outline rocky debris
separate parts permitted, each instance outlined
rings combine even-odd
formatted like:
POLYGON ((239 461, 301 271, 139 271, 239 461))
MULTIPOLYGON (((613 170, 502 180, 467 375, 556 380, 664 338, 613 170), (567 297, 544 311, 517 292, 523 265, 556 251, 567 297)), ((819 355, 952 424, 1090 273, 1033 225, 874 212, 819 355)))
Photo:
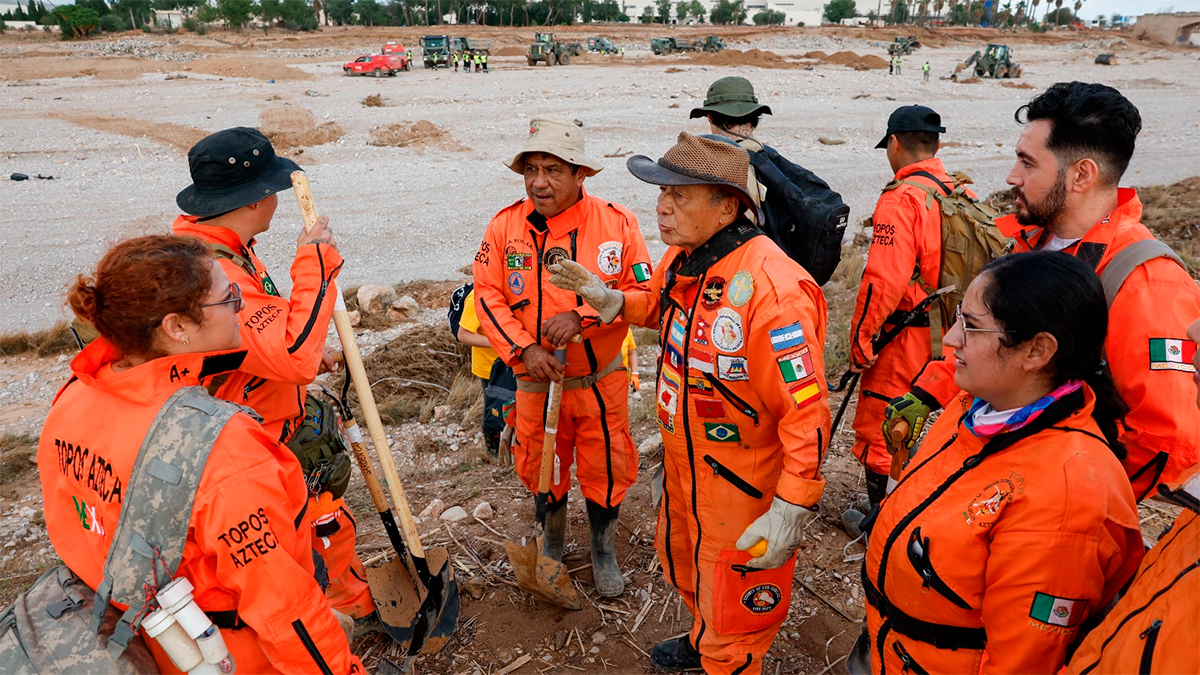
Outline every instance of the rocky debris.
POLYGON ((485 501, 478 504, 472 512, 473 516, 481 520, 487 520, 493 517, 495 513, 490 503, 485 501))
POLYGON ((605 633, 597 631, 592 634, 591 638, 592 644, 601 644, 607 642, 607 636, 605 633))
POLYGON ((460 589, 474 600, 481 600, 486 590, 486 585, 483 577, 473 577, 461 582, 460 589))
POLYGON ((394 287, 382 285, 364 284, 358 288, 357 296, 359 311, 366 315, 383 315, 396 299, 396 293, 394 287))
POLYGON ((420 311, 420 306, 415 299, 410 296, 406 295, 394 300, 387 309, 387 316, 394 321, 401 321, 415 318, 420 311))
POLYGON ((361 313, 357 310, 351 310, 347 312, 347 316, 352 327, 356 327, 360 325, 362 318, 361 313))
POLYGON ((459 522, 467 519, 468 515, 465 509, 460 506, 454 506, 444 511, 440 516, 440 520, 451 523, 459 522))
POLYGON ((428 504, 424 510, 420 512, 419 517, 422 518, 438 518, 446 511, 446 506, 442 500, 435 498, 428 504))
POLYGON ((65 43, 62 47, 76 51, 75 57, 131 57, 172 62, 186 62, 201 58, 200 54, 196 52, 162 49, 165 45, 161 42, 150 42, 133 39, 124 39, 108 42, 93 42, 78 44, 65 43))
POLYGON ((656 455, 662 452, 663 444, 661 434, 655 433, 641 442, 638 446, 638 450, 639 456, 644 458, 656 455))

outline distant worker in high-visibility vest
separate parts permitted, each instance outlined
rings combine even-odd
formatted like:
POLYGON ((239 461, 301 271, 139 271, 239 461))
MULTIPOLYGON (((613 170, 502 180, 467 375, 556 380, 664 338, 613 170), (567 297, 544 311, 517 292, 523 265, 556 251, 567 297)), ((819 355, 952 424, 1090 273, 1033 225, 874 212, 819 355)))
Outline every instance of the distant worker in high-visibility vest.
POLYGON ((928 83, 930 76, 930 65, 927 60, 922 67, 923 75, 923 81, 928 83))

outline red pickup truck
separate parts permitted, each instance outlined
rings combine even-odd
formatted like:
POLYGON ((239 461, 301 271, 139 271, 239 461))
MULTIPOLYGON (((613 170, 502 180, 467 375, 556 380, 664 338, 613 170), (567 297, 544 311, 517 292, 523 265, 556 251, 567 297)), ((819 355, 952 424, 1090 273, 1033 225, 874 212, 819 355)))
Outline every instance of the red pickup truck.
POLYGON ((344 65, 343 70, 348 77, 356 74, 365 75, 374 75, 375 77, 394 76, 397 71, 412 69, 407 57, 388 54, 373 54, 359 57, 355 60, 344 65))

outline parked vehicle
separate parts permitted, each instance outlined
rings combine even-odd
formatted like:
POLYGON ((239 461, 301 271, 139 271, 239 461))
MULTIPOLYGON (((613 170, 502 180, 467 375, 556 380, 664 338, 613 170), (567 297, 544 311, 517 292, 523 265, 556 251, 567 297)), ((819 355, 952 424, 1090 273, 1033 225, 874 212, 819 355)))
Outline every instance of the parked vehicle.
POLYGON ((397 71, 406 70, 407 58, 390 54, 373 54, 359 57, 355 60, 345 64, 343 68, 345 75, 349 76, 358 75, 371 75, 375 77, 394 76, 397 71))
POLYGON ((592 37, 587 39, 587 51, 591 52, 595 52, 603 54, 614 54, 618 52, 618 48, 609 38, 599 37, 592 37))
POLYGON ((492 46, 492 41, 475 39, 466 37, 453 37, 451 41, 451 51, 457 52, 458 51, 469 52, 473 54, 490 54, 490 50, 492 46))
POLYGON ((382 47, 381 53, 385 55, 391 55, 403 59, 403 70, 407 71, 411 70, 411 57, 407 49, 404 45, 397 42, 390 41, 382 47))
POLYGON ((568 65, 572 56, 582 53, 583 46, 579 43, 562 43, 555 40, 554 33, 535 33, 535 41, 528 47, 526 56, 528 65, 532 66, 544 61, 547 66, 560 65, 568 65))
POLYGON ((421 37, 422 55, 425 68, 435 68, 448 66, 450 62, 450 40, 449 36, 443 35, 434 35, 421 37))
POLYGON ((704 38, 688 41, 673 37, 665 37, 653 38, 651 42, 651 51, 657 55, 670 54, 679 52, 692 51, 719 52, 725 48, 725 42, 717 36, 711 35, 704 38))

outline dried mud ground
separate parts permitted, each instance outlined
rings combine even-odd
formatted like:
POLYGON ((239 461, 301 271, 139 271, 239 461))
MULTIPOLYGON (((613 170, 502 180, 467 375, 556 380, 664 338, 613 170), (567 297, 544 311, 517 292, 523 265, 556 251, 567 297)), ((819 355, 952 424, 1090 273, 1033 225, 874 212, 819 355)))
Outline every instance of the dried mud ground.
MULTIPOLYGON (((55 180, 0 181, 0 209, 10 226, 0 238, 0 332, 45 329, 62 318, 62 289, 113 241, 136 234, 164 231, 176 213, 172 197, 187 182, 185 149, 207 132, 235 125, 260 125, 311 174, 319 206, 332 216, 347 262, 342 285, 423 281, 404 287, 424 307, 417 320, 360 334, 367 358, 394 339, 407 349, 444 352, 444 299, 460 278, 492 213, 521 195, 520 181, 500 164, 519 146, 530 115, 547 112, 584 120, 591 152, 610 169, 587 182, 593 193, 627 204, 638 214, 653 257, 663 252, 652 218, 654 193, 624 172, 624 158, 633 152, 657 156, 680 129, 703 130, 685 115, 715 78, 736 73, 752 79, 776 115, 764 119, 760 134, 787 155, 817 171, 846 196, 856 221, 866 216, 888 174, 882 155, 872 150, 891 109, 904 103, 925 102, 942 112, 950 128, 942 154, 949 166, 973 174, 983 195, 1002 189, 1018 132, 1011 112, 1037 90, 1063 78, 1102 81, 1121 88, 1141 109, 1145 124, 1126 182, 1132 185, 1173 184, 1155 193, 1173 219, 1162 228, 1196 271, 1197 177, 1200 160, 1200 75, 1195 52, 1157 48, 1116 33, 1002 35, 984 29, 919 33, 926 47, 909 59, 902 78, 868 68, 895 32, 839 29, 678 29, 681 36, 720 32, 740 54, 652 57, 644 46, 662 27, 568 28, 568 36, 607 35, 627 47, 624 61, 588 56, 565 68, 528 68, 518 54, 533 30, 467 29, 467 34, 496 42, 489 76, 419 70, 381 81, 341 77, 340 64, 390 38, 415 43, 416 29, 328 29, 313 35, 226 33, 157 37, 132 34, 67 44, 14 33, 0 36, 0 174, 54 175, 55 180), (1027 72, 1022 82, 954 83, 941 77, 984 42, 1012 43, 1027 72), (1098 51, 1119 53, 1120 66, 1107 69, 1090 63, 1098 51), (922 85, 916 63, 929 59, 936 77, 922 85)), ((648 453, 622 510, 617 552, 629 584, 623 598, 600 601, 591 589, 587 521, 577 488, 572 494, 567 563, 589 600, 581 612, 569 612, 538 603, 514 587, 501 542, 529 535, 533 502, 512 472, 487 464, 477 435, 478 407, 448 373, 445 409, 421 400, 402 401, 388 435, 415 513, 435 498, 471 510, 486 500, 495 512, 485 525, 472 518, 450 526, 432 517, 417 524, 426 546, 447 546, 460 584, 483 592, 478 599, 464 593, 459 629, 441 654, 416 661, 418 673, 651 673, 646 655, 656 642, 687 631, 690 619, 664 581, 652 547, 654 518, 647 484, 662 454, 648 453)), ((856 576, 862 547, 842 533, 838 517, 863 491, 860 466, 848 453, 853 400, 823 467, 829 487, 801 545, 789 617, 766 659, 764 673, 845 673, 843 658, 860 630, 864 599, 856 576)), ((31 445, 54 393, 67 377, 69 354, 0 356, 0 606, 57 560, 46 538, 31 445)), ((864 249, 850 241, 842 267, 826 289, 830 311, 829 376, 838 376, 864 249)), ((286 198, 259 250, 274 269, 286 268, 300 215, 286 198)), ((387 548, 386 537, 357 478, 348 498, 359 520, 359 553, 368 560, 387 548)), ((656 436, 651 393, 644 389, 630 400, 636 443, 656 436)), ((372 671, 393 655, 388 641, 368 636, 354 645, 372 671)), ((1153 540, 1174 515, 1171 509, 1148 503, 1142 510, 1144 532, 1153 540)), ((654 341, 641 334, 643 382, 653 382, 654 341)))

